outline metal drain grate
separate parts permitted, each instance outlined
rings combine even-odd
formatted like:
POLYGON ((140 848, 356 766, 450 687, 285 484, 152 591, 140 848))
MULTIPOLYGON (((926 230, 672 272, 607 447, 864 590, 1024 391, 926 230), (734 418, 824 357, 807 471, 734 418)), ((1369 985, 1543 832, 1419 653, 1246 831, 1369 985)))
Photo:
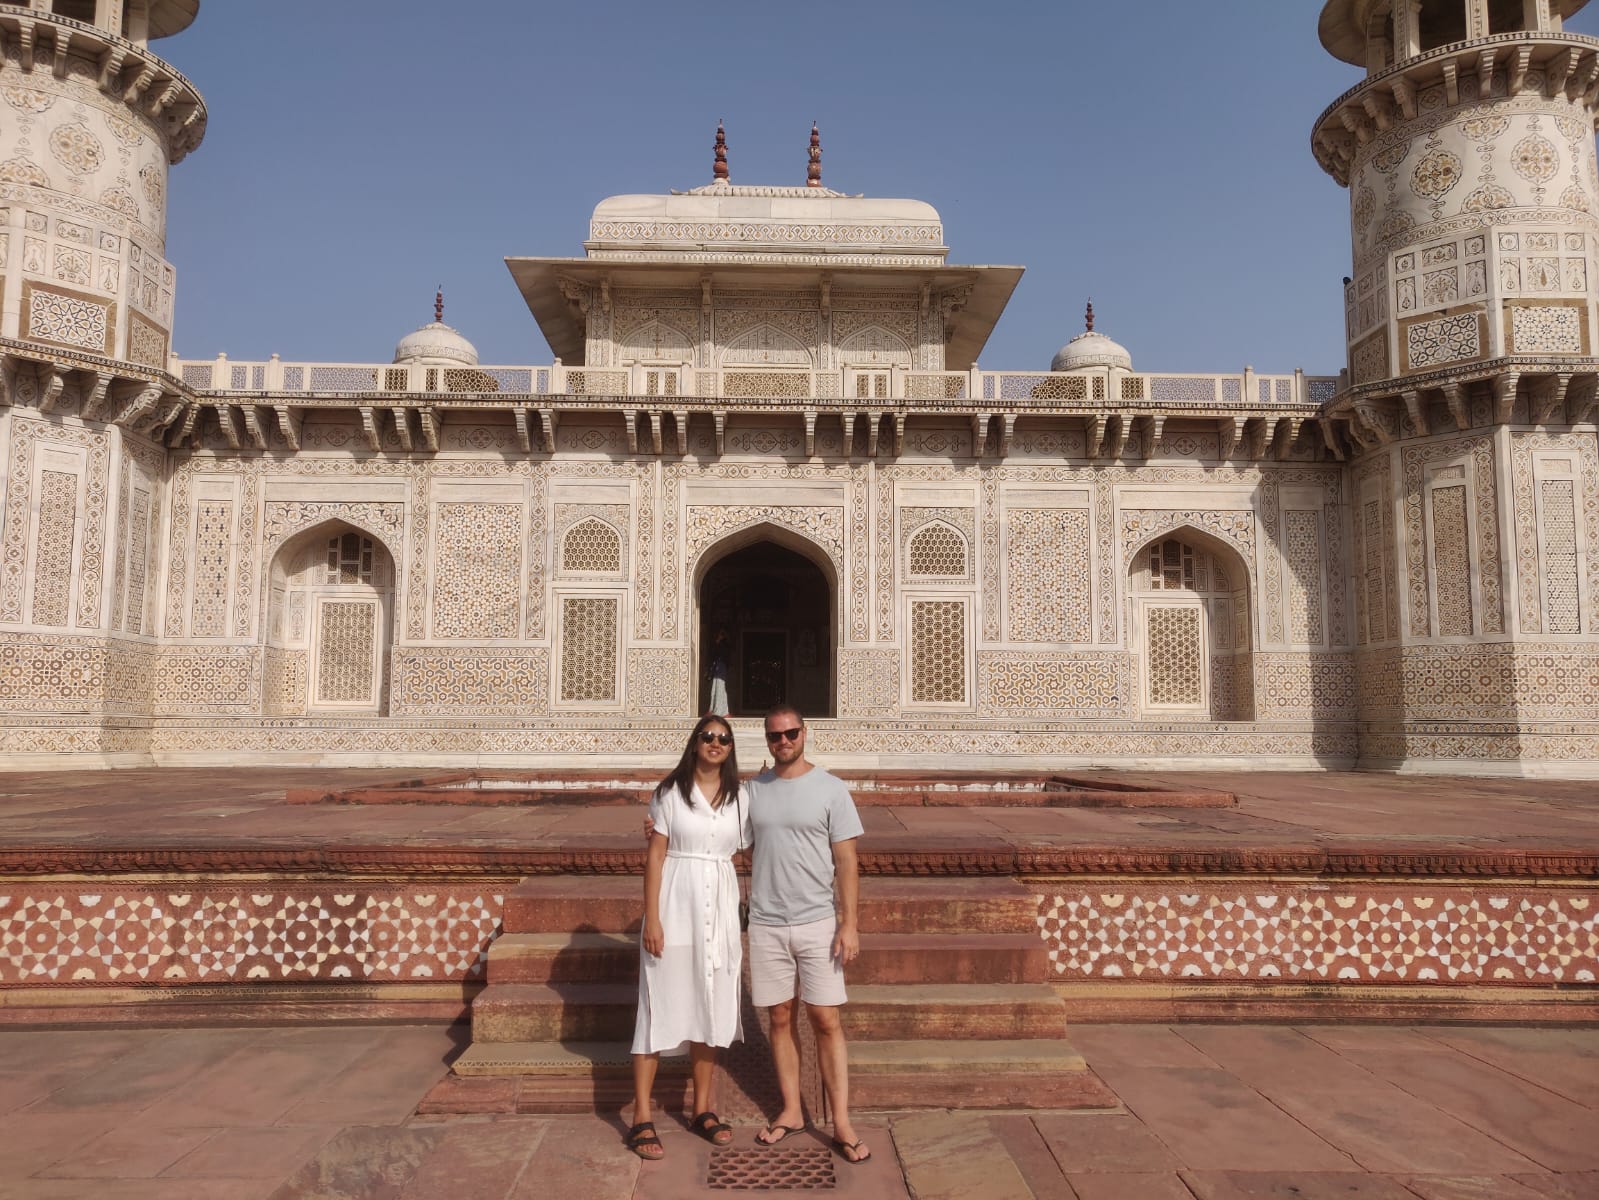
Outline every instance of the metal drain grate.
POLYGON ((724 1150, 712 1152, 706 1186, 711 1189, 768 1191, 787 1190, 830 1190, 836 1187, 833 1156, 828 1147, 810 1147, 724 1150))

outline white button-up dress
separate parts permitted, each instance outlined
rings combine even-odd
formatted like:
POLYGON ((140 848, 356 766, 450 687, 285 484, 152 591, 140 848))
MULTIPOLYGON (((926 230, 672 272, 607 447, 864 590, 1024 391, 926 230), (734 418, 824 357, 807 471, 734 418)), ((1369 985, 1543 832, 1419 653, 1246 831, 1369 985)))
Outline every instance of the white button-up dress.
POLYGON ((738 915, 739 888, 732 855, 750 844, 750 800, 744 789, 715 811, 696 787, 691 808, 680 791, 654 796, 649 810, 656 831, 669 838, 658 903, 665 945, 658 959, 640 947, 640 987, 632 1053, 687 1054, 690 1041, 721 1047, 742 1039, 740 993, 741 945, 738 915))

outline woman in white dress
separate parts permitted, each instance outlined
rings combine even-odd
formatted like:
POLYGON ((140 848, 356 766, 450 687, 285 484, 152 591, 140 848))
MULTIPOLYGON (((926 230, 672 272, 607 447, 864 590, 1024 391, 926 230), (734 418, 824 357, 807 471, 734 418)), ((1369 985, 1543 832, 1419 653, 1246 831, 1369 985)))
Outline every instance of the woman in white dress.
POLYGON ((635 1090, 634 1124, 627 1133, 626 1145, 641 1157, 654 1160, 665 1153, 653 1124, 651 1095, 660 1054, 690 1054, 694 1099, 690 1130, 718 1146, 731 1142, 732 1130, 715 1116, 712 1097, 716 1049, 741 1040, 739 888, 732 855, 749 844, 749 801, 740 787, 731 727, 724 717, 709 713, 696 723, 679 763, 656 790, 649 809, 653 827, 646 858, 638 1008, 632 1052, 635 1090))

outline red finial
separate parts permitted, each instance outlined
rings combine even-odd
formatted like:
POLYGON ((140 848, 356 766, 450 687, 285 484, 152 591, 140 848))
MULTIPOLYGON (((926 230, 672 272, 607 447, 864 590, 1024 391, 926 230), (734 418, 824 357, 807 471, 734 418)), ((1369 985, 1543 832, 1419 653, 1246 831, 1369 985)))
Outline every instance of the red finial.
POLYGON ((435 323, 443 324, 443 307, 442 286, 441 284, 436 292, 434 307, 435 323))
POLYGON ((1086 307, 1085 318, 1086 332, 1093 332, 1094 326, 1094 313, 1091 300, 1089 300, 1086 307))
POLYGON ((821 151, 818 124, 813 121, 808 154, 809 158, 807 170, 807 187, 821 188, 821 151))
POLYGON ((723 123, 719 119, 714 146, 714 156, 713 177, 716 182, 727 183, 729 179, 729 175, 727 159, 727 148, 723 123))

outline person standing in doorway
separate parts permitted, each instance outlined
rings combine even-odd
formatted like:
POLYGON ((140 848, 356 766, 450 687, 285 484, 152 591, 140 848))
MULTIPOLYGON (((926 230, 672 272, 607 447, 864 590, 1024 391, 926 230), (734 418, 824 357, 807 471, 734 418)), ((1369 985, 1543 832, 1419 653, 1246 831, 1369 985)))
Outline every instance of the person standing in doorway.
POLYGON ((841 780, 806 760, 806 722, 793 706, 779 704, 765 715, 765 736, 775 764, 749 782, 753 859, 749 925, 752 1002, 768 1010, 774 1066, 782 1096, 782 1111, 755 1136, 758 1145, 773 1146, 806 1127, 800 1092, 800 1049, 796 1019, 796 982, 815 1036, 820 1072, 827 1092, 833 1123, 833 1148, 849 1163, 866 1162, 871 1152, 853 1129, 849 1111, 847 1052, 840 1011, 847 998, 843 971, 859 954, 857 919, 858 873, 856 842, 864 831, 852 797, 841 780))
POLYGON ((707 715, 727 716, 730 712, 727 682, 729 669, 730 639, 726 629, 718 629, 713 638, 711 662, 711 687, 707 715))

